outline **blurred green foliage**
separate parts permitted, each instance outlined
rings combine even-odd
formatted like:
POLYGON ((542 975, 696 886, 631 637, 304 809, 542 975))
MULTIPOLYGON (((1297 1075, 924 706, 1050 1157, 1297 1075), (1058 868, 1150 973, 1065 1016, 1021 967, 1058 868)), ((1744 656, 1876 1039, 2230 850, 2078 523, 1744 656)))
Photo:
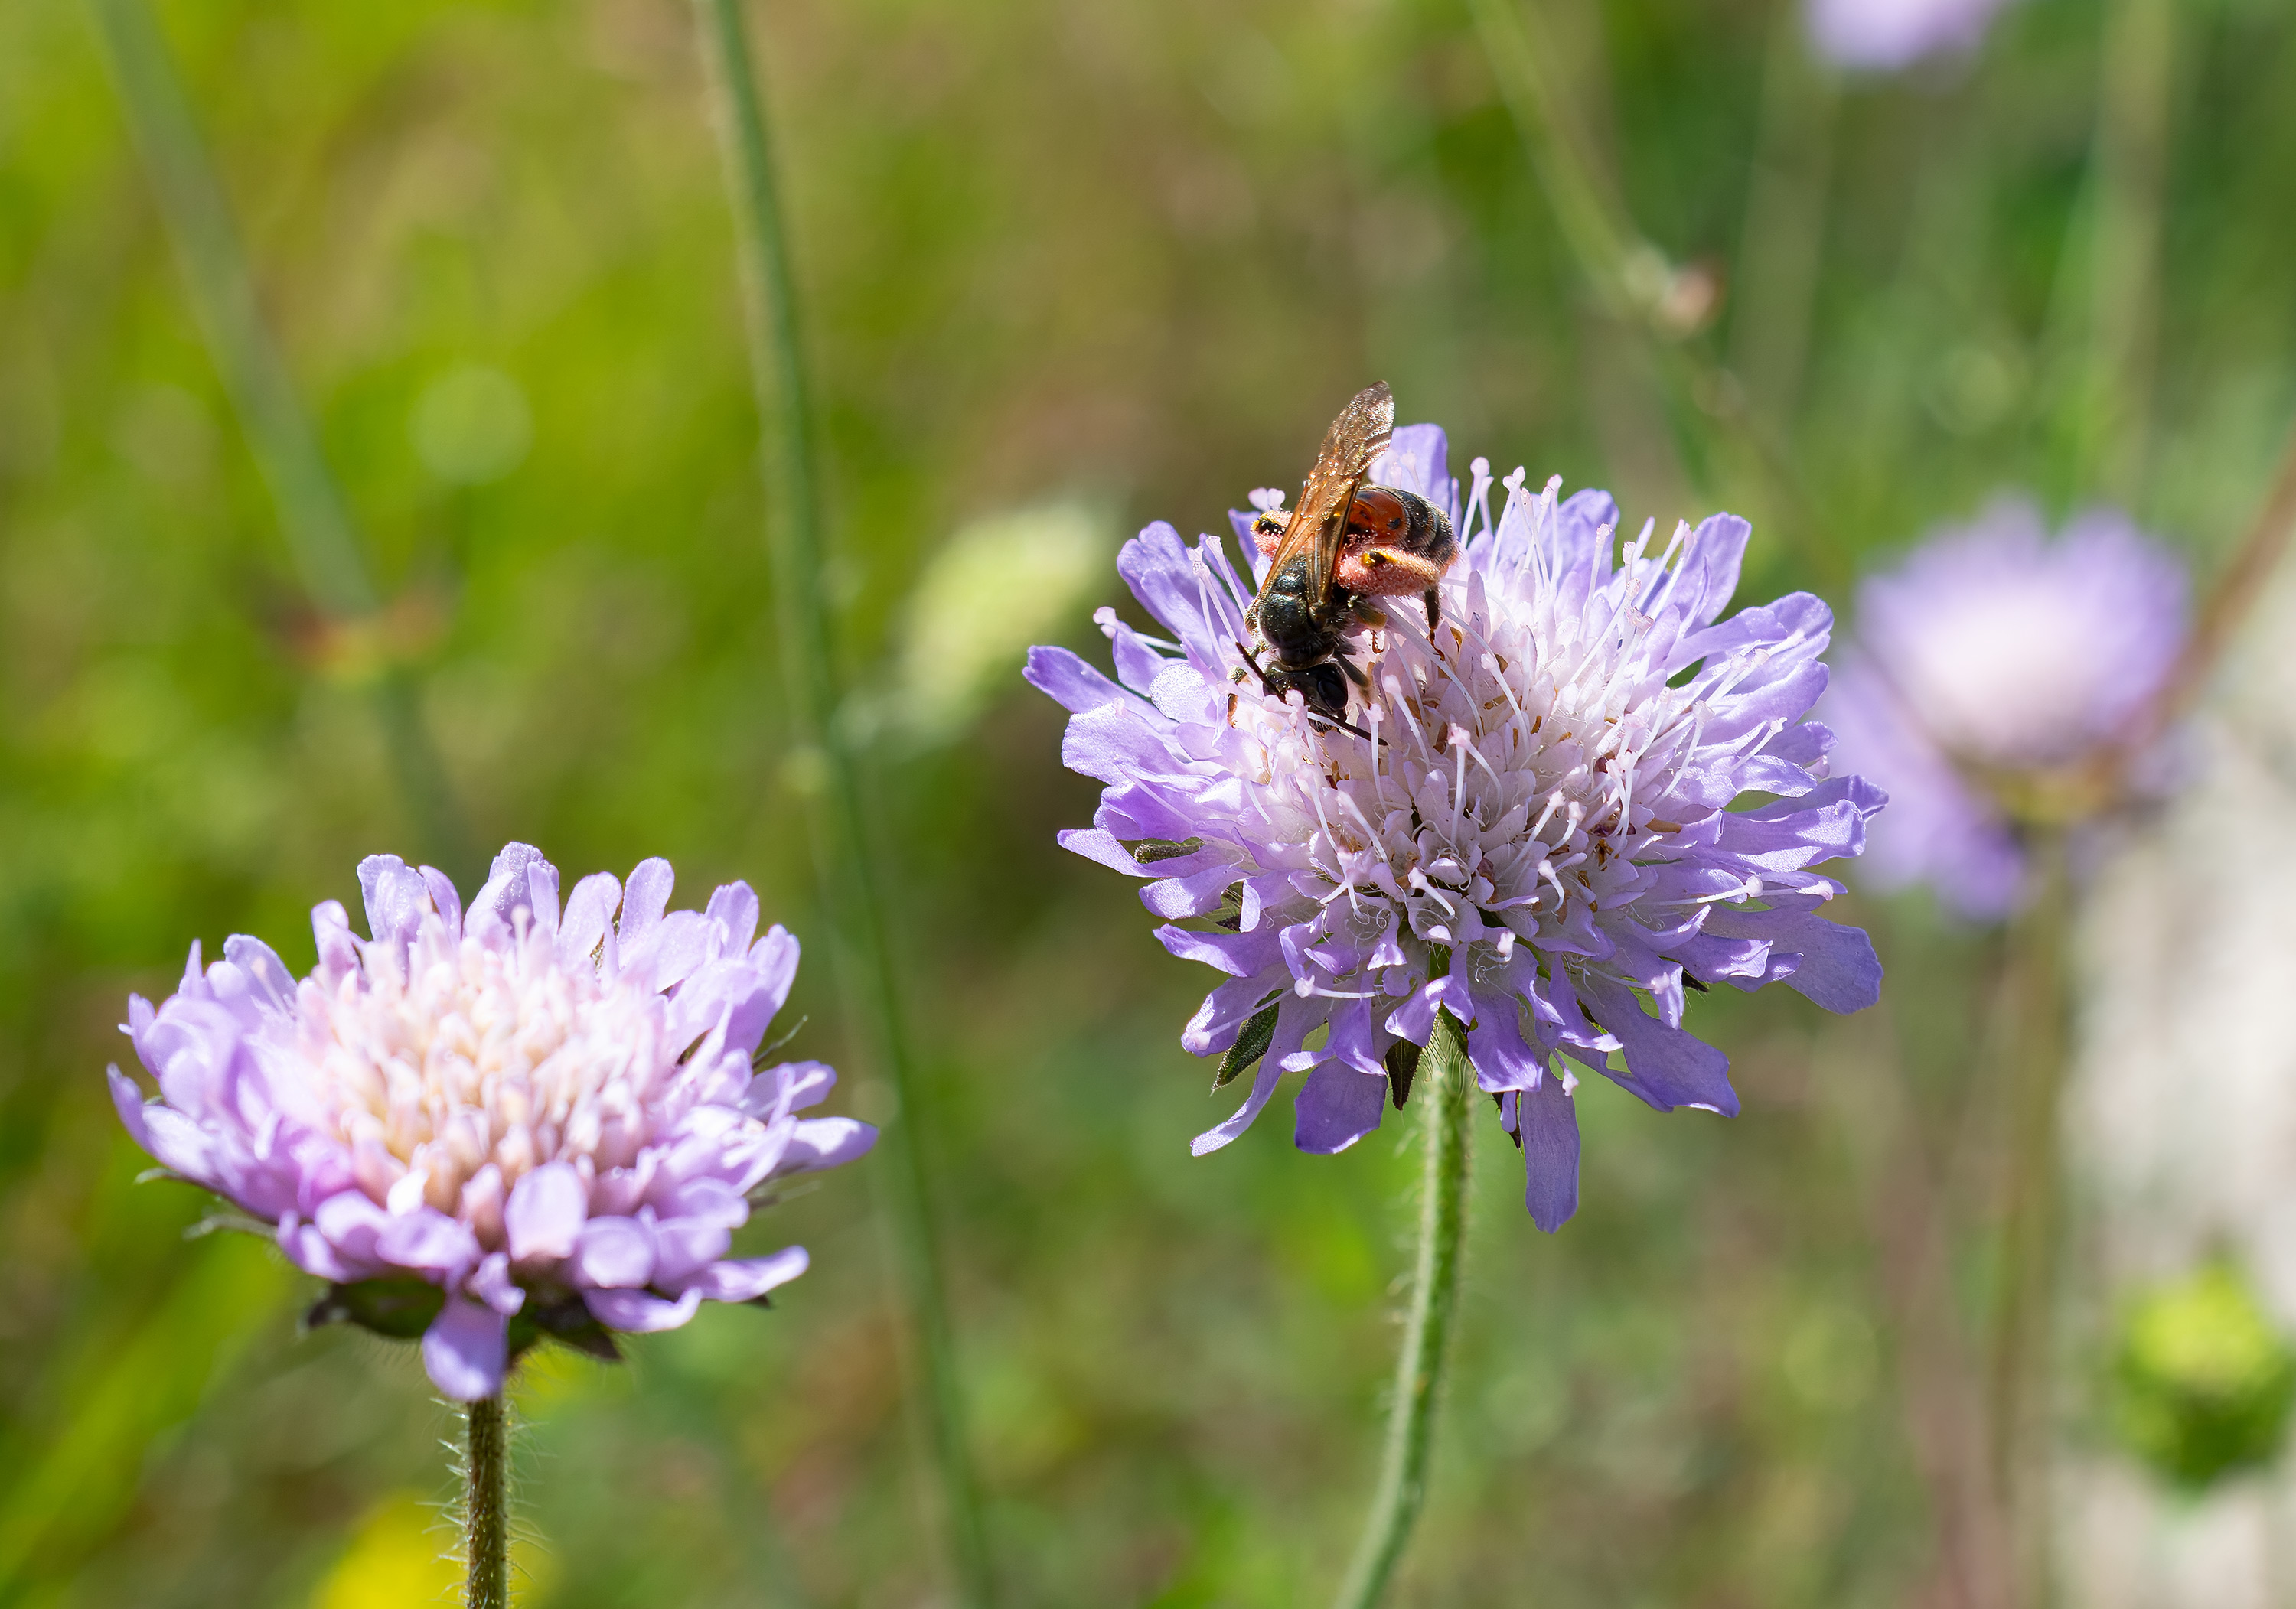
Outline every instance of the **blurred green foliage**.
POLYGON ((2229 1265, 2217 1262, 2179 1281, 2146 1293, 2127 1312, 2113 1363, 2115 1424, 2125 1443, 2168 1482, 2194 1492, 2275 1458, 2284 1442, 2291 1406, 2296 1406, 2296 1350, 2275 1327, 2246 1280, 2229 1265))
MULTIPOLYGON (((182 1, 160 8, 246 232, 269 312, 393 601, 379 639, 344 641, 296 592, 277 525, 198 337, 83 12, 70 0, 0 9, 0 1599, 65 1607, 342 1605, 344 1559, 404 1556, 408 1504, 447 1495, 438 1410, 410 1354, 341 1328, 296 1335, 312 1286, 241 1237, 182 1239, 203 1205, 138 1172, 102 1087, 127 992, 166 992, 190 938, 261 932, 299 969, 313 901, 353 896, 359 854, 414 846, 365 683, 408 656, 459 803, 483 842, 535 841, 571 874, 669 854, 689 898, 739 875, 800 933, 819 931, 787 781, 729 231, 686 11, 679 0, 182 1)), ((1107 511, 1101 551, 1150 517, 1215 530, 1249 487, 1294 479, 1335 402, 1375 376, 1469 453, 1604 486, 1660 520, 1728 504, 1757 519, 1745 596, 1840 576, 2005 482, 2074 502, 2104 484, 2068 405, 2084 380, 2097 7, 2023 0, 1968 66, 1830 86, 1799 61, 1789 8, 1744 0, 1537 0, 1598 151, 1643 233, 1725 288, 1692 353, 1739 372, 1805 494, 1786 506, 1717 431, 1663 404, 1649 347, 1600 313, 1560 241, 1463 9, 1439 1, 801 0, 758 11, 826 419, 840 595, 857 685, 897 690, 914 577, 953 531, 1046 504, 1107 511)), ((1196 1162, 1185 1141, 1220 1113, 1176 1035, 1207 977, 1165 957, 1121 882, 1053 848, 1092 793, 1057 766, 1059 714, 1017 681, 887 773, 900 942, 927 1055, 922 1140, 935 1174, 990 1517, 1012 1604, 1292 1605, 1329 1586, 1369 1488, 1409 1166, 1397 1124, 1337 1161, 1296 1156, 1281 1107, 1242 1145, 1196 1162)), ((1585 1090, 1585 1210, 1554 1240, 1526 1222, 1513 1154, 1482 1130, 1462 1338, 1429 1508, 1399 1602, 1860 1606, 1905 1599, 1934 1564, 1871 1139, 1885 1068, 1902 1066, 1915 1154, 1958 1156, 1995 948, 1908 908, 1880 912, 1890 1001, 1847 1029, 1787 999, 1700 1001, 1747 1098, 1732 1123, 1585 1090)), ((772 1312, 713 1311, 615 1370, 561 1360, 527 1379, 520 1461, 536 1604, 914 1605, 933 1587, 865 1168, 764 1217, 750 1249, 803 1240, 816 1267, 772 1312)), ((2205 569, 2234 543, 2292 410, 2296 30, 2267 0, 2200 0, 2178 9, 2152 363, 2112 478, 2205 569)), ((817 960, 800 982, 800 1053, 847 1053, 817 960)))

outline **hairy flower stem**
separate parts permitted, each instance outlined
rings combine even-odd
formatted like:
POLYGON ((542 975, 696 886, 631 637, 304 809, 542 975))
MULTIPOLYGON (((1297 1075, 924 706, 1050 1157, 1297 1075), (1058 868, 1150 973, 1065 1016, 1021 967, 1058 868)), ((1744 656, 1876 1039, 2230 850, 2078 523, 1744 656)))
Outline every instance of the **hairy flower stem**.
POLYGON ((1424 1168, 1418 1248, 1412 1301, 1398 1367, 1382 1466, 1370 1512, 1335 1609, 1370 1609, 1380 1602, 1423 1507, 1433 1425, 1458 1287, 1470 1165, 1469 1120, 1475 1082, 1458 1024, 1446 1012, 1439 1014, 1418 1073, 1424 1168))
POLYGON ((890 1084, 897 1105, 878 1147, 890 1232, 922 1376, 922 1409, 947 1536, 950 1568, 961 1605, 978 1607, 991 1601, 989 1572, 964 1427, 949 1325, 917 1138, 918 1117, 911 1058, 873 868, 876 859, 857 756, 837 728, 828 622, 832 611, 822 581, 824 531, 817 486, 815 429, 787 248, 761 98, 740 0, 696 0, 701 45, 717 91, 718 118, 736 227, 753 374, 764 438, 770 556, 792 733, 804 762, 789 769, 814 806, 816 856, 836 947, 836 971, 850 1012, 873 1038, 874 1061, 890 1084))
POLYGON ((507 1569, 507 1430, 504 1401, 500 1394, 468 1403, 465 1455, 466 1489, 463 1516, 467 1567, 465 1609, 508 1609, 507 1569))
MULTIPOLYGON (((144 0, 89 0, 90 12, 136 147, 182 271, 193 312, 278 513, 296 573, 310 602, 332 627, 373 620, 383 606, 366 565, 353 519, 260 310, 251 274, 225 193, 163 39, 144 0)), ((396 666, 374 681, 371 696, 407 810, 428 854, 459 877, 476 866, 435 747, 420 717, 411 675, 396 666)))
POLYGON ((2056 1268, 2060 1109, 2067 1053, 2065 969, 2070 903, 2062 833, 2046 829, 2031 843, 2038 895, 2013 928, 2006 984, 2012 1015, 2008 1160, 1990 1367, 1989 1412, 1993 1473, 2007 1528, 2018 1603, 2043 1603, 2048 1549, 2044 1480, 2051 1379, 2051 1323, 2056 1268))

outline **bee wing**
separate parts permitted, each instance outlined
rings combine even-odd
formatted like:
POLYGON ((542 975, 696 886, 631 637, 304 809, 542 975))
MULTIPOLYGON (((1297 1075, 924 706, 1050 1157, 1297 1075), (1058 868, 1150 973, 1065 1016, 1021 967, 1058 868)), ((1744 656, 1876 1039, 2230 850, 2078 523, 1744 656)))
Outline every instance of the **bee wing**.
POLYGON ((1355 396, 1332 424, 1278 546, 1269 563, 1260 596, 1289 561, 1304 550, 1312 552, 1312 594, 1320 599, 1330 585, 1333 567, 1343 539, 1348 509, 1374 461, 1389 443, 1395 410, 1390 388, 1381 381, 1355 396))

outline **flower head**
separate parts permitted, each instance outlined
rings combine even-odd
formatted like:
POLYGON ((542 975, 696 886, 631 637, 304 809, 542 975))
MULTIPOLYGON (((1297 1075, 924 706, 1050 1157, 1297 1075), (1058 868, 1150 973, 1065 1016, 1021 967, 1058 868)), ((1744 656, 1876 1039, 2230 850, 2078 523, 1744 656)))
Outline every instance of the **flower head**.
POLYGON ((1973 51, 2004 0, 1809 0, 1808 20, 1811 41, 1818 54, 1840 68, 1893 72, 1931 57, 1973 51))
POLYGON ((608 1330, 650 1331, 682 1326, 702 1300, 749 1302, 805 1270, 802 1247, 750 1260, 725 1256, 758 1191, 779 1177, 852 1160, 873 1142, 874 1131, 850 1119, 796 1117, 828 1092, 835 1075, 818 1062, 751 1066, 800 961, 798 942, 777 925, 754 942, 759 904, 744 883, 718 887, 704 911, 665 912, 674 877, 667 861, 644 861, 624 886, 604 872, 583 879, 560 911, 558 871, 530 846, 508 845, 467 911, 445 875, 381 854, 358 868, 371 938, 356 937, 338 901, 314 908, 318 966, 299 983, 261 940, 234 935, 204 973, 195 942, 180 989, 158 1008, 133 996, 126 1032, 161 1092, 153 1102, 114 1066, 114 1102, 135 1139, 160 1163, 271 1226, 289 1259, 336 1287, 314 1316, 351 1318, 388 1333, 422 1333, 424 1365, 441 1391, 463 1401, 494 1395, 515 1351, 547 1334, 611 1356, 608 1330))
POLYGON ((1494 523, 1487 464, 1477 459, 1464 510, 1436 427, 1398 429, 1374 476, 1442 506, 1465 540, 1431 640, 1413 603, 1356 645, 1370 680, 1356 733, 1332 728, 1238 675, 1250 591, 1214 536, 1189 550, 1168 525, 1152 525, 1122 551, 1119 572, 1176 641, 1143 637, 1103 609, 1117 681, 1060 648, 1034 650, 1029 679, 1072 711, 1062 757, 1105 787, 1093 828, 1062 835, 1068 848, 1151 882, 1142 893, 1168 950, 1226 973, 1182 1035, 1195 1055, 1264 1053, 1242 1109, 1193 1142, 1199 1155, 1230 1142, 1255 1119, 1288 1071, 1307 1074, 1295 1105, 1300 1148, 1335 1153, 1364 1136, 1407 1087, 1390 1072, 1390 1051, 1425 1043, 1441 1009, 1466 1026, 1470 1059, 1528 1159, 1529 1212, 1550 1230, 1576 1210, 1578 1142, 1569 1060, 1607 1075, 1654 1107, 1737 1110, 1723 1054, 1684 1031, 1685 988, 1785 982, 1831 1009, 1854 1010, 1875 999, 1880 970, 1865 935, 1818 914, 1841 886, 1812 868, 1858 850, 1881 795, 1855 778, 1826 780, 1827 732, 1802 718, 1824 686, 1829 611, 1806 594, 1722 619, 1750 528, 1728 515, 1681 529, 1655 554, 1648 527, 1614 562, 1616 510, 1603 494, 1527 491, 1517 470, 1494 523), (1733 809, 1750 790, 1771 801, 1733 809))
POLYGON ((2014 832, 2021 821, 2070 821, 2103 805, 2107 796, 2085 782, 2087 763, 2122 737, 2168 679, 2185 644, 2186 590, 2182 566, 2115 510, 2097 510, 2073 519, 2053 543, 2033 504, 2004 499, 1967 526, 1939 530, 1894 571, 1863 584, 1857 649, 1844 656, 1824 713, 1839 731, 1841 757, 1887 787, 1895 807, 1876 832, 1863 870, 1881 888, 1928 882, 1948 906, 1972 919, 1996 919, 2017 907, 2025 894, 2025 862, 2014 832))

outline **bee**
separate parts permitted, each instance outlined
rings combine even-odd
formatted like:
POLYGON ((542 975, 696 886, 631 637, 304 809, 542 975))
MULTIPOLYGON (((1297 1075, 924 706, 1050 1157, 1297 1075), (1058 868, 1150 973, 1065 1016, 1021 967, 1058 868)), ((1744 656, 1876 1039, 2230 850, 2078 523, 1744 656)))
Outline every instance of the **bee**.
POLYGON ((1380 382, 1355 396, 1331 426, 1294 510, 1263 511, 1252 523, 1253 538, 1270 562, 1245 621, 1267 664, 1251 646, 1236 645, 1267 693, 1281 698, 1296 690, 1318 719, 1361 736, 1368 736, 1346 720, 1349 682, 1368 689, 1368 678, 1347 653, 1354 627, 1386 622, 1374 598, 1423 596, 1431 633, 1439 618, 1439 582, 1460 552, 1450 521, 1441 510, 1411 492, 1365 484, 1372 465, 1389 443, 1395 412, 1390 388, 1380 382))

